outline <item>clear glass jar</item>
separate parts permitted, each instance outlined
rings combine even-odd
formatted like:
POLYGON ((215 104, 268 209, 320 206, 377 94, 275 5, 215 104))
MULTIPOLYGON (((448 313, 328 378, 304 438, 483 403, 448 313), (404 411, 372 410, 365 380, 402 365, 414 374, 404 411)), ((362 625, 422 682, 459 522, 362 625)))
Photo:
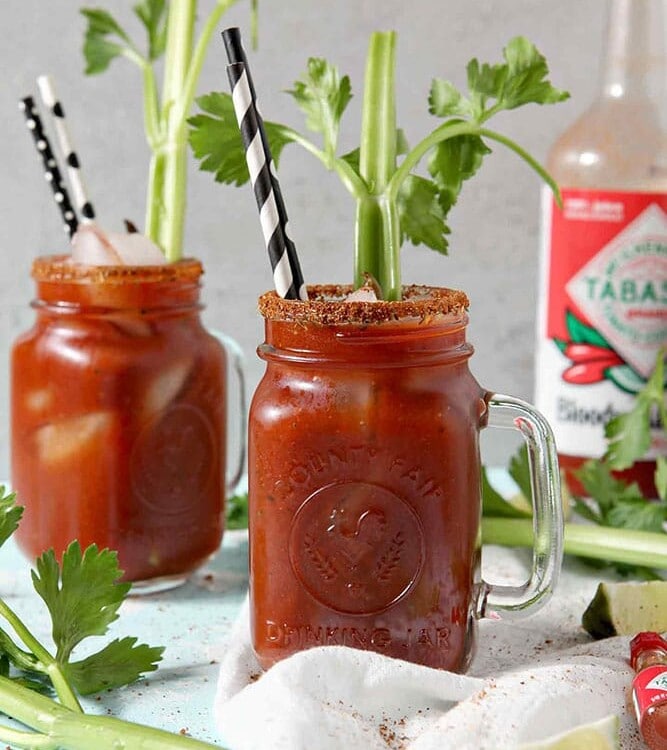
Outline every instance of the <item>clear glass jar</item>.
POLYGON ((14 343, 11 360, 11 481, 26 512, 16 536, 20 546, 31 558, 52 547, 60 554, 72 540, 117 550, 126 579, 152 589, 178 584, 217 550, 223 533, 225 485, 226 355, 219 341, 205 330, 200 320, 199 281, 202 271, 199 261, 187 260, 164 266, 95 267, 72 264, 64 256, 38 258, 32 268, 36 284, 35 325, 14 343))
POLYGON ((483 391, 467 368, 473 348, 465 341, 467 299, 461 292, 421 287, 406 288, 403 302, 341 302, 347 288, 311 286, 309 302, 282 300, 272 292, 260 298, 260 310, 265 318, 265 342, 257 350, 268 366, 251 404, 249 428, 249 496, 251 629, 255 651, 264 667, 300 649, 329 644, 369 649, 429 666, 454 670, 465 670, 472 652, 475 619, 490 609, 517 615, 546 600, 558 574, 561 554, 561 523, 557 465, 548 425, 524 403, 483 391), (519 587, 488 586, 480 576, 480 473, 479 430, 489 422, 522 430, 533 449, 536 490, 536 550, 532 580, 519 587))

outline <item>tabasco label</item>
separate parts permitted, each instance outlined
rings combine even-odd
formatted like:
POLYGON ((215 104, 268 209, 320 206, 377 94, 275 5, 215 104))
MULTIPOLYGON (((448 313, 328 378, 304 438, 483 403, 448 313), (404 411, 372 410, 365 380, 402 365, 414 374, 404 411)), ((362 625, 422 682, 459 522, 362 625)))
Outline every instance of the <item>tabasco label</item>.
MULTIPOLYGON (((567 189, 562 192, 563 208, 559 209, 549 191, 544 189, 542 211, 541 269, 536 367, 536 404, 553 426, 560 454, 597 458, 605 452, 604 425, 611 417, 632 407, 634 396, 645 384, 652 371, 659 348, 667 343, 667 194, 598 191, 567 189)), ((664 446, 653 445, 653 450, 664 450, 664 446)))
POLYGON ((654 665, 646 668, 637 674, 633 681, 632 697, 637 719, 640 724, 645 712, 653 705, 667 703, 667 668, 663 665, 654 665))

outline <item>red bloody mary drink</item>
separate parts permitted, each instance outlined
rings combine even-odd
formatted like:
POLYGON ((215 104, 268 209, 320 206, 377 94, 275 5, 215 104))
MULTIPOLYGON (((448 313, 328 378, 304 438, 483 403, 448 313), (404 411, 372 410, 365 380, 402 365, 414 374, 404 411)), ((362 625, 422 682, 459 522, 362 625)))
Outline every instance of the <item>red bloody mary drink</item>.
POLYGON ((225 442, 225 353, 218 341, 205 330, 200 322, 199 279, 203 268, 193 259, 162 266, 83 266, 57 256, 38 259, 32 268, 37 287, 35 326, 16 341, 12 354, 11 470, 13 487, 27 510, 16 536, 22 549, 32 558, 52 546, 59 555, 72 540, 117 550, 125 578, 155 588, 180 582, 218 548, 223 529, 225 442))
POLYGON ((342 645, 368 649, 433 667, 464 670, 471 657, 475 619, 484 612, 490 588, 480 578, 480 474, 479 431, 487 422, 491 395, 479 386, 467 368, 472 349, 465 339, 467 298, 459 291, 418 287, 405 288, 402 302, 342 302, 346 289, 335 287, 311 287, 309 302, 283 300, 270 292, 259 299, 267 337, 258 352, 268 366, 252 402, 249 427, 250 579, 252 638, 259 660, 265 667, 298 650, 320 645, 342 645))

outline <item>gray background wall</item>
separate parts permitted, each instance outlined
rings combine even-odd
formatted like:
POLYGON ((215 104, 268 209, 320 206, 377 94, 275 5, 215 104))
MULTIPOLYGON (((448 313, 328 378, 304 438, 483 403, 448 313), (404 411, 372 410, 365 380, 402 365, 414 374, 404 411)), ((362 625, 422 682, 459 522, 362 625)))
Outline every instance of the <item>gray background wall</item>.
MULTIPOLYGON (((303 129, 302 116, 282 90, 290 87, 312 55, 327 57, 352 77, 355 96, 344 121, 343 147, 357 146, 361 86, 368 33, 376 29, 398 29, 398 119, 413 144, 435 122, 427 113, 426 98, 432 76, 446 77, 463 86, 467 59, 498 60, 504 43, 517 33, 530 37, 550 61, 553 81, 573 94, 570 102, 546 109, 535 106, 499 117, 495 124, 544 161, 551 141, 588 104, 596 89, 605 4, 599 0, 323 0, 260 0, 260 47, 251 60, 265 116, 303 129)), ((0 15, 2 22, 0 109, 0 203, 2 214, 0 293, 0 477, 7 476, 8 354, 12 339, 31 324, 29 268, 34 255, 65 251, 65 238, 16 103, 20 97, 35 90, 35 76, 52 72, 66 107, 102 225, 117 229, 125 216, 142 223, 148 154, 142 131, 140 74, 128 61, 118 59, 102 77, 84 78, 81 52, 84 24, 74 0, 1 0, 0 15)), ((451 256, 447 259, 425 249, 404 247, 404 280, 464 288, 471 298, 470 338, 477 348, 471 367, 480 382, 491 389, 531 398, 537 265, 539 181, 526 166, 498 148, 485 164, 481 174, 467 186, 452 214, 451 256)), ((251 388, 259 380, 262 368, 253 351, 263 332, 254 300, 272 283, 254 201, 248 188, 239 190, 214 184, 211 175, 199 173, 191 164, 186 248, 205 262, 206 322, 236 337, 246 352, 251 388)), ((309 156, 293 146, 284 153, 280 174, 295 239, 307 281, 348 282, 351 276, 353 205, 344 189, 309 156)), ((213 41, 198 90, 227 89, 222 45, 213 41)), ((98 0, 134 32, 141 33, 128 0, 98 0)), ((223 24, 248 28, 248 1, 243 0, 226 15, 223 24)), ((487 440, 486 457, 491 463, 505 460, 502 440, 487 440)), ((202 17, 213 5, 213 0, 200 0, 202 17)))

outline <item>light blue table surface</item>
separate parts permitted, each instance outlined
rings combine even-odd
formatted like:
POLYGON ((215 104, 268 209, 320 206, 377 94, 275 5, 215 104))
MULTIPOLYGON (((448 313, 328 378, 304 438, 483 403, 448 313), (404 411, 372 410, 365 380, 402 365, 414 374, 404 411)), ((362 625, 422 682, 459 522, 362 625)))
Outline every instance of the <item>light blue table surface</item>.
MULTIPOLYGON (((99 700, 92 698, 83 701, 85 711, 93 713, 105 713, 178 733, 182 730, 199 739, 219 744, 213 720, 212 710, 220 659, 224 652, 230 629, 246 596, 247 586, 247 534, 244 530, 225 533, 222 547, 214 559, 181 587, 160 593, 129 597, 122 606, 119 619, 110 628, 110 637, 135 636, 142 642, 166 647, 159 669, 131 686, 100 694, 99 700)), ((44 644, 51 644, 48 612, 32 587, 29 562, 10 539, 0 550, 0 594, 44 644)))

